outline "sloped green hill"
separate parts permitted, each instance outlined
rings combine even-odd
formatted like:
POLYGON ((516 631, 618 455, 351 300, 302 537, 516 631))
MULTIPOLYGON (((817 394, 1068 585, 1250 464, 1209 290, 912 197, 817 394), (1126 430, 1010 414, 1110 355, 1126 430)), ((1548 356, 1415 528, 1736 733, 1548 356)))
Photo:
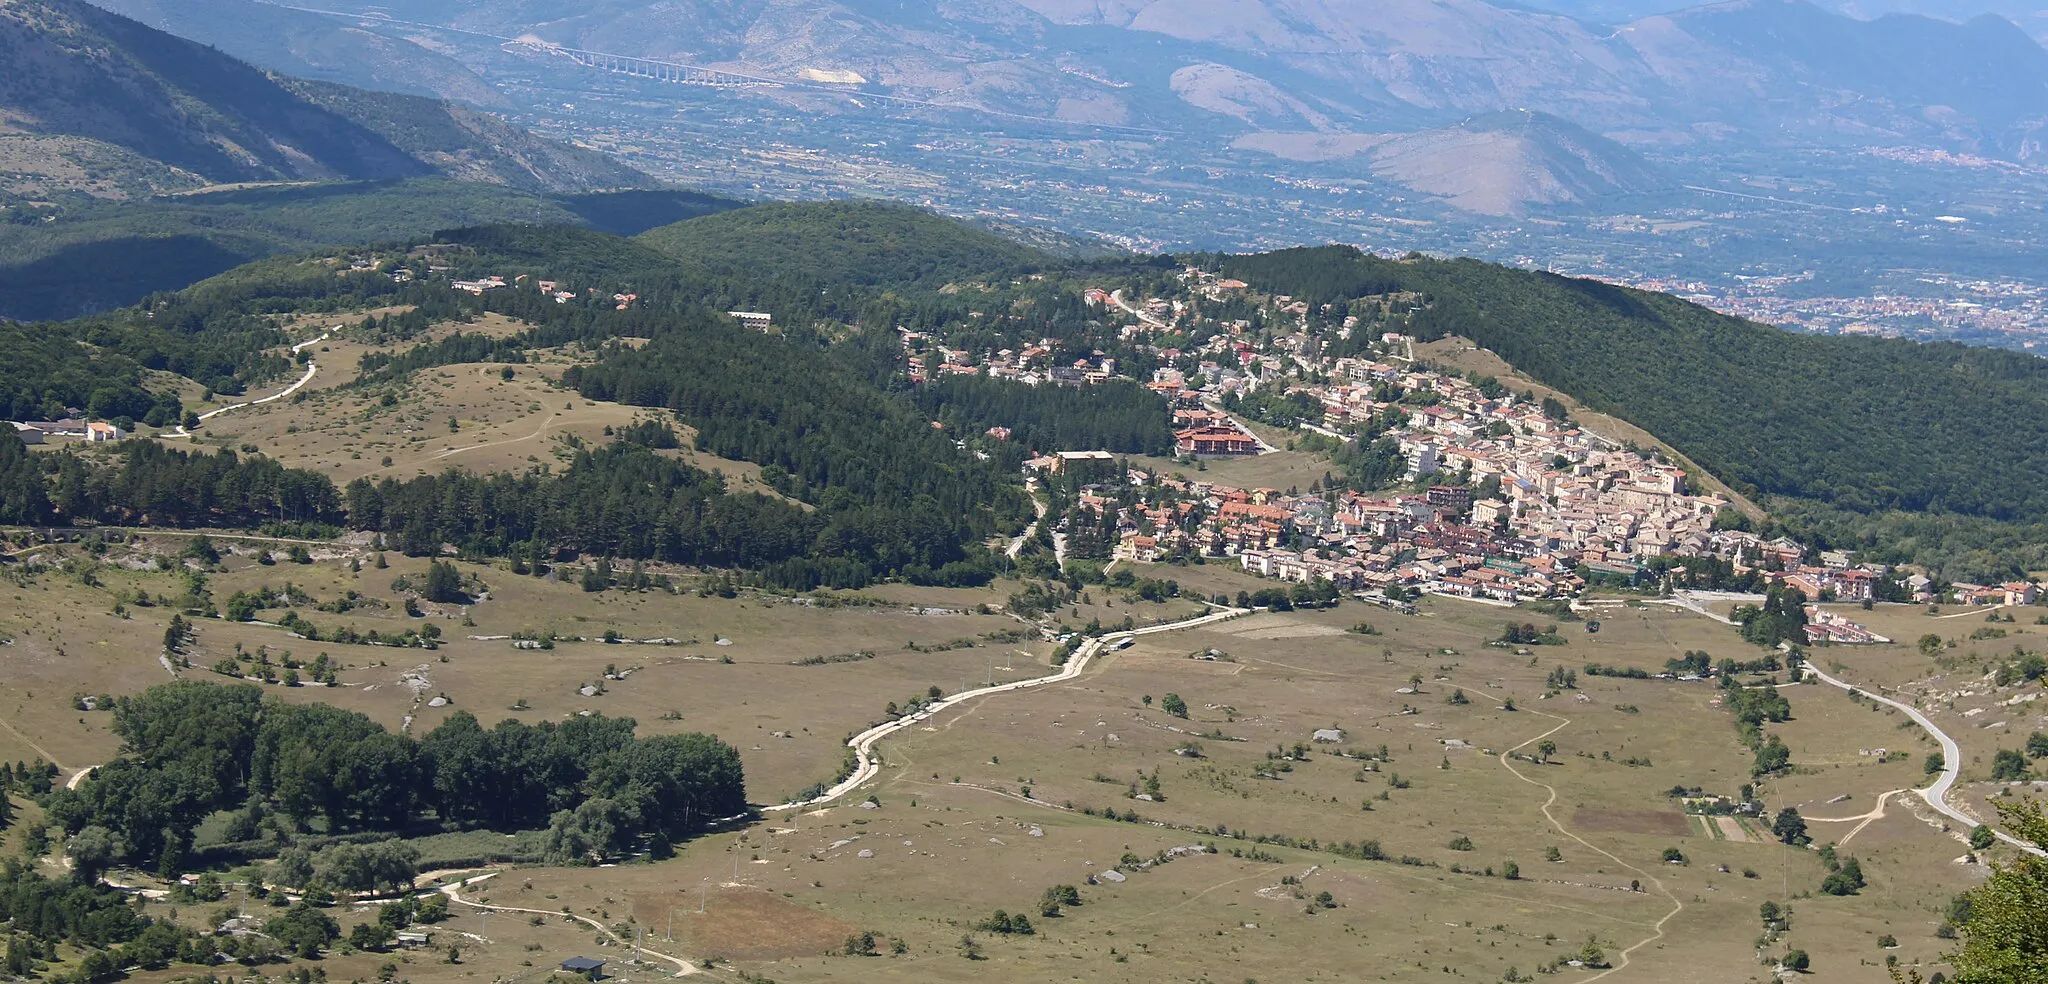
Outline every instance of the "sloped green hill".
POLYGON ((415 238, 439 229, 516 223, 587 227, 630 236, 657 221, 739 207, 742 203, 693 192, 644 190, 547 196, 486 184, 425 178, 392 182, 361 182, 254 188, 132 201, 73 205, 19 222, 0 222, 0 317, 29 321, 73 317, 134 303, 150 293, 178 289, 259 258, 320 247, 415 238))
POLYGON ((794 277, 822 283, 862 286, 941 286, 956 279, 1037 270, 1058 265, 1053 255, 923 209, 869 200, 763 204, 687 221, 645 232, 639 240, 689 266, 718 275, 744 274, 766 278, 794 277))

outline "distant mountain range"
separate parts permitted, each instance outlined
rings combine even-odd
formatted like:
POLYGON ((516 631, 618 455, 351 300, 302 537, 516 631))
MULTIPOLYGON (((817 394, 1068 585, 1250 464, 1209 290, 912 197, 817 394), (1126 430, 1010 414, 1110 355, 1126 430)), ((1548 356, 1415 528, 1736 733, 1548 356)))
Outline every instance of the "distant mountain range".
POLYGON ((899 112, 981 128, 1039 121, 1154 130, 1279 154, 1328 160, 1358 152, 1375 175, 1478 211, 1502 213, 1644 187, 1660 180, 1617 148, 1709 157, 1731 148, 1904 145, 2030 162, 2048 159, 2048 52, 2000 12, 2025 17, 2048 0, 1735 0, 1671 12, 1672 0, 966 0, 591 0, 572 9, 536 0, 419 0, 402 8, 353 0, 325 4, 363 16, 330 18, 250 0, 97 0, 268 66, 365 86, 445 92, 477 102, 486 65, 547 55, 492 39, 518 39, 785 79, 792 85, 749 92, 811 113, 864 112, 852 99, 888 95, 899 112), (1468 123, 1508 111, 1549 118, 1537 140, 1511 140, 1468 123), (1481 156, 1452 175, 1436 164, 1469 149, 1481 156), (1894 11, 1907 9, 1979 15, 1966 22, 1894 11))
POLYGON ((372 92, 272 75, 217 51, 75 0, 0 0, 0 150, 0 200, 53 200, 72 193, 116 199, 247 183, 406 179, 440 175, 534 192, 574 192, 651 184, 645 175, 597 153, 542 139, 476 110, 422 97, 372 92))
MULTIPOLYGON (((1864 19, 1872 19, 1889 14, 1919 14, 1958 22, 1989 14, 2006 17, 2038 39, 2048 42, 2048 3, 2043 0, 1816 0, 1818 5, 1833 12, 1864 19)), ((1603 24, 1620 24, 1646 17, 1677 11, 1691 5, 1670 0, 1521 0, 1520 7, 1560 13, 1603 24)))
POLYGON ((1491 215, 1518 215, 1532 205, 1584 205, 1618 195, 1650 193, 1668 189, 1673 182, 1637 152, 1555 116, 1525 111, 1508 111, 1471 118, 1449 127, 1396 135, 1260 132, 1240 137, 1234 146, 1301 161, 1358 161, 1374 176, 1395 181, 1416 191, 1441 197, 1464 210, 1491 215))
POLYGON ((207 44, 246 61, 293 77, 445 99, 493 109, 507 102, 491 85, 455 58, 404 38, 353 26, 329 16, 251 0, 91 0, 96 6, 138 21, 150 27, 207 44))

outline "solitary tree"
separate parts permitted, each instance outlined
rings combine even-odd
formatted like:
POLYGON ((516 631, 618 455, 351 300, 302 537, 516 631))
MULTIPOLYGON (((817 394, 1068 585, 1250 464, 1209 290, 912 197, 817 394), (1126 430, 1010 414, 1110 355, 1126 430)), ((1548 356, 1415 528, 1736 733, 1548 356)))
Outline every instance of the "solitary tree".
POLYGON ((1537 748, 1539 755, 1539 761, 1543 761, 1547 762, 1556 751, 1557 747, 1555 743, 1547 738, 1538 743, 1537 748))
POLYGON ((430 564, 426 577, 424 593, 428 600, 438 603, 457 604, 468 600, 462 589, 462 579, 458 570, 452 563, 433 560, 430 564))
POLYGON ((1170 715, 1182 718, 1188 717, 1188 709, 1184 700, 1177 693, 1168 693, 1161 699, 1161 707, 1170 715))
POLYGON ((90 885, 96 883, 100 874, 115 861, 124 849, 117 835, 108 829, 98 825, 90 825, 71 836, 66 847, 72 862, 74 879, 81 884, 90 885))
POLYGON ((1786 845, 1799 846, 1809 843, 1811 839, 1807 831, 1806 823, 1795 807, 1787 807, 1780 810, 1773 821, 1772 830, 1774 835, 1786 845))

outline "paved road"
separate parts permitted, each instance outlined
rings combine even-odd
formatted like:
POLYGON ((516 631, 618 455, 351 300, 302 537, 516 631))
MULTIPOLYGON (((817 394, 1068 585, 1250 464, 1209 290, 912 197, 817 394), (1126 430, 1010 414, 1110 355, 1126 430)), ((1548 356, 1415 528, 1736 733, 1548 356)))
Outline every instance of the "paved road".
MULTIPOLYGON (((1855 687, 1824 672, 1808 662, 1802 669, 1823 682, 1845 690, 1854 690, 1875 701, 1901 710, 1937 740, 1941 747, 1944 759, 1944 770, 1932 785, 1914 791, 1935 810, 1962 825, 1965 830, 1972 829, 1982 822, 1950 805, 1946 799, 1959 777, 1962 758, 1958 744, 1919 710, 1904 703, 1855 687)), ((2048 852, 1993 827, 1998 839, 2034 855, 2048 857, 2048 852)))
POLYGON ((1123 291, 1119 289, 1111 293, 1110 298, 1111 302, 1124 311, 1136 317, 1142 322, 1152 327, 1159 328, 1166 328, 1170 326, 1164 321, 1127 302, 1122 295, 1123 291))
POLYGON ((787 811, 823 805, 851 793, 878 773, 880 765, 871 750, 883 739, 930 719, 940 712, 967 701, 995 694, 1020 690, 1074 679, 1082 673, 1091 659, 1110 645, 1128 638, 1194 627, 1249 614, 1250 609, 1218 608, 1210 613, 1181 621, 1110 634, 1088 640, 1070 656, 1066 664, 1057 672, 1050 675, 967 691, 941 699, 917 713, 873 727, 853 737, 846 744, 855 751, 857 766, 852 774, 817 797, 765 807, 763 811, 787 811))
POLYGON ((1040 523, 1049 510, 1046 503, 1038 494, 1035 477, 1026 480, 1027 494, 1031 496, 1036 517, 1013 541, 1005 551, 1007 557, 1013 559, 1019 555, 1026 542, 1037 533, 1040 523))

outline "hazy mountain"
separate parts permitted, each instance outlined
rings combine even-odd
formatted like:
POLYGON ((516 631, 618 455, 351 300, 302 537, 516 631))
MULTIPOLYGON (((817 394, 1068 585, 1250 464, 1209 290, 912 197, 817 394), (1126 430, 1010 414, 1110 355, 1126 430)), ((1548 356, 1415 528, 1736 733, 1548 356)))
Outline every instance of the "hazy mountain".
MULTIPOLYGON (((2048 112, 2048 53, 2011 22, 1988 13, 1966 23, 1904 13, 1864 21, 1806 0, 1737 0, 1667 14, 1646 12, 1682 4, 1644 0, 1543 0, 1525 5, 1479 0, 807 0, 597 0, 570 11, 536 0, 425 0, 407 8, 406 17, 602 51, 680 61, 940 103, 910 111, 931 115, 955 109, 1234 136, 1250 131, 1385 132, 1421 130, 1504 110, 1537 109, 1635 145, 1672 147, 1728 141, 1809 146, 1817 143, 1922 145, 2023 158, 2034 155, 2048 112), (1633 18, 1617 28, 1596 22, 1618 14, 1633 18)), ((811 88, 757 93, 829 112, 834 103, 811 88)), ((2048 5, 2048 0, 1963 0, 1981 7, 2048 5)), ((1873 0, 1859 9, 1910 5, 1910 0, 1873 0)))
MULTIPOLYGON (((2002 16, 2013 21, 2037 39, 2048 40, 2048 0, 1816 0, 1819 6, 1833 12, 1864 19, 1873 19, 1888 14, 1917 14, 1960 22, 1987 14, 2002 16)), ((1644 17, 1675 12, 1696 5, 1672 0, 1505 0, 1499 5, 1560 13, 1603 24, 1621 24, 1644 17)))
POLYGON ((537 190, 573 190, 646 183, 646 177, 594 153, 547 142, 480 114, 428 99, 366 93, 342 87, 277 78, 220 53, 75 0, 0 0, 0 145, 0 197, 42 199, 72 191, 117 198, 230 183, 408 178, 437 174, 537 190))
POLYGON ((1912 138, 2017 158, 2039 153, 2028 141, 2048 123, 2048 53, 2008 20, 1986 15, 1961 25, 1912 15, 1891 15, 1868 21, 1840 17, 1798 0, 1739 0, 1631 22, 1618 33, 1671 93, 1669 114, 1694 106, 1693 121, 1725 126, 1744 116, 1776 120, 1823 140, 1836 137, 1859 141, 1912 138))
POLYGON ((369 91, 330 83, 286 80, 289 89, 316 104, 334 111, 377 133, 410 156, 457 180, 495 184, 533 192, 571 192, 651 185, 647 176, 601 153, 542 138, 479 110, 406 94, 369 91))
POLYGON ((1313 161, 1359 160, 1377 177, 1392 180, 1420 193, 1440 197, 1465 210, 1494 215, 1521 215, 1532 205, 1583 205, 1616 195, 1646 193, 1668 189, 1673 183, 1636 152, 1552 115, 1512 110, 1473 118, 1450 127, 1399 135, 1352 135, 1264 133, 1243 136, 1235 145, 1294 160, 1313 161))
POLYGON ((251 0, 89 0, 97 6, 133 19, 156 29, 220 49, 224 53, 266 69, 305 79, 340 83, 361 88, 436 97, 488 107, 504 106, 504 97, 459 60, 403 38, 367 30, 337 18, 251 0))

